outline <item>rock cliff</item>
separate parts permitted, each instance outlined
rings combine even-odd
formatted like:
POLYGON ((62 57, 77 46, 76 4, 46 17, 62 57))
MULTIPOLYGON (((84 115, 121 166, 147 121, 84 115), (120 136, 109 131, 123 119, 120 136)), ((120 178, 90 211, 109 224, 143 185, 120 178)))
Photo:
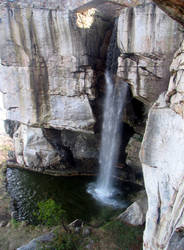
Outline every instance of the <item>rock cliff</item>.
POLYGON ((138 162, 138 153, 140 146, 143 133, 144 135, 140 156, 143 168, 144 180, 148 198, 148 209, 144 239, 144 249, 178 249, 183 243, 182 235, 184 226, 183 215, 183 129, 183 102, 184 42, 174 56, 174 52, 178 49, 183 38, 183 2, 170 0, 165 1, 155 0, 163 10, 180 23, 180 24, 169 17, 151 1, 147 0, 134 1, 118 0, 81 0, 77 1, 69 0, 58 1, 0 0, 0 91, 3 95, 6 112, 6 128, 14 139, 16 156, 18 164, 26 168, 41 172, 65 174, 93 174, 96 170, 97 163, 102 113, 102 101, 104 93, 104 76, 106 57, 115 18, 119 15, 117 27, 117 42, 120 50, 116 79, 128 82, 131 88, 131 93, 127 105, 124 121, 132 127, 132 137, 126 149, 127 157, 126 162, 136 172, 140 172, 140 162, 138 162), (149 114, 145 134, 144 125, 147 111, 153 103, 149 114))
MULTIPOLYGON (((133 96, 142 101, 147 105, 155 101, 159 94, 167 88, 168 78, 168 67, 173 54, 182 38, 182 33, 178 24, 170 18, 150 1, 91 1, 63 1, 62 4, 55 1, 1 1, 0 22, 0 31, 1 35, 0 48, 1 67, 0 74, 0 89, 3 94, 6 113, 6 119, 16 121, 22 124, 14 137, 16 145, 17 162, 30 168, 34 165, 34 168, 47 167, 52 163, 54 154, 54 163, 59 164, 67 158, 68 152, 76 156, 76 143, 65 146, 62 140, 64 134, 69 135, 67 131, 73 131, 73 137, 77 133, 93 133, 99 131, 101 116, 101 106, 103 94, 103 76, 108 45, 113 26, 115 16, 120 15, 118 23, 118 43, 121 53, 119 58, 118 77, 129 82, 132 87, 133 96), (42 148, 38 149, 35 141, 40 142, 40 137, 44 146, 53 152, 48 157, 48 161, 44 161, 46 151, 42 148), (50 140, 43 131, 43 129, 52 135, 50 140), (54 137, 58 137, 61 141, 56 143, 54 137), (26 131, 27 139, 23 131, 26 131), (60 150, 64 154, 58 154, 60 150)), ((97 146, 100 138, 94 134, 93 136, 84 136, 83 144, 85 148, 94 140, 97 146)), ((83 157, 89 159, 94 158, 97 163, 97 149, 92 149, 92 158, 88 154, 83 157)))
MULTIPOLYGON (((16 145, 16 154, 18 163, 30 167, 47 167, 53 161, 58 164, 63 160, 62 155, 58 156, 58 144, 54 148, 54 143, 45 139, 42 129, 47 128, 52 129, 53 135, 58 136, 57 130, 66 130, 79 131, 83 133, 94 133, 94 127, 96 119, 94 109, 97 95, 96 90, 97 80, 104 70, 106 53, 109 37, 112 27, 112 20, 105 18, 99 13, 98 15, 92 12, 82 16, 79 16, 72 10, 78 7, 79 2, 71 1, 65 1, 61 4, 56 1, 10 1, 1 1, 0 18, 0 32, 1 36, 0 47, 0 55, 1 61, 0 68, 0 90, 3 94, 6 117, 8 121, 16 121, 22 124, 14 137, 16 145), (38 145, 43 145, 40 149, 38 145)), ((65 153, 71 148, 64 149, 64 145, 60 145, 65 153)))
POLYGON ((2 39, 0 44, 1 62, 0 88, 4 95, 5 108, 7 109, 7 119, 16 120, 29 126, 46 127, 84 131, 92 130, 95 120, 89 101, 94 99, 94 68, 100 58, 100 50, 103 45, 104 37, 111 23, 103 20, 99 15, 94 18, 93 28, 89 29, 80 29, 77 25, 75 15, 70 14, 70 10, 66 11, 56 7, 53 9, 49 2, 47 6, 38 7, 33 5, 29 7, 18 1, 14 5, 10 3, 1 7, 1 22, 0 26, 2 39), (9 84, 3 84, 8 81, 9 84))
POLYGON ((153 103, 158 97, 160 93, 167 89, 169 78, 169 69, 174 53, 178 48, 183 37, 180 26, 170 18, 154 4, 147 0, 143 5, 139 5, 136 7, 123 9, 119 17, 118 34, 118 44, 122 53, 119 59, 119 63, 118 76, 129 82, 132 87, 132 91, 134 96, 146 104, 153 103))
POLYGON ((184 4, 183 0, 155 0, 153 1, 161 7, 159 8, 161 8, 170 16, 179 22, 179 23, 184 24, 184 4))
POLYGON ((184 151, 183 144, 184 140, 183 133, 184 124, 183 117, 183 103, 181 97, 183 93, 182 87, 183 79, 184 45, 182 42, 181 48, 176 53, 170 68, 171 72, 171 79, 167 93, 163 93, 155 103, 151 109, 149 115, 146 129, 140 155, 143 166, 145 185, 148 196, 148 208, 145 232, 144 235, 144 245, 145 249, 180 249, 182 239, 181 235, 184 227, 183 214, 184 210, 183 205, 183 155, 184 151), (177 239, 177 242, 173 242, 177 239))

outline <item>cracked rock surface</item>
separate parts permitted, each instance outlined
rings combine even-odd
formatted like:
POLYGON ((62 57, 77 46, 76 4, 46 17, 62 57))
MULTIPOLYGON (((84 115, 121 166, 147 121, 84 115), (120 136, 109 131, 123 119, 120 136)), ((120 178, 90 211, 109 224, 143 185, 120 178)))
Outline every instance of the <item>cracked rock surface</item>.
POLYGON ((184 60, 183 47, 183 42, 181 48, 176 53, 171 68, 171 73, 177 75, 178 73, 181 77, 175 81, 173 81, 173 75, 171 77, 169 88, 168 92, 162 94, 152 107, 150 111, 140 154, 140 158, 142 163, 145 185, 148 198, 148 209, 146 221, 146 226, 144 234, 144 249, 159 249, 157 250, 166 249, 180 249, 182 239, 181 235, 184 227, 184 218, 183 214, 184 210, 184 206, 183 202, 184 196, 184 161, 183 157, 184 153, 184 127, 183 112, 179 113, 175 105, 174 99, 171 94, 174 87, 176 95, 182 85, 184 79, 180 74, 184 60), (170 93, 170 99, 167 98, 170 93))

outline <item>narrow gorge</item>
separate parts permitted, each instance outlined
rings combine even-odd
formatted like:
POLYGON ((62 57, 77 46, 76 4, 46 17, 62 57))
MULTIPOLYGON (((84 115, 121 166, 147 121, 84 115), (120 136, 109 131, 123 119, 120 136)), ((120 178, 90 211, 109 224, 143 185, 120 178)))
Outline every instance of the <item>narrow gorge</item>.
POLYGON ((104 188, 110 193, 114 183, 108 180, 109 186, 101 186, 107 173, 107 166, 114 168, 109 171, 109 178, 126 182, 146 190, 143 203, 148 202, 146 217, 143 240, 143 248, 149 250, 161 250, 184 249, 184 216, 183 188, 184 168, 184 128, 183 124, 184 110, 184 78, 183 74, 184 66, 184 4, 182 0, 154 0, 80 0, 76 1, 70 0, 0 0, 0 95, 2 99, 5 112, 5 130, 13 140, 15 148, 7 163, 10 167, 28 170, 40 174, 47 174, 53 176, 96 176, 99 172, 99 165, 106 162, 97 181, 97 189, 104 188), (113 70, 108 68, 109 63, 114 68, 111 76, 104 72, 113 70), (106 109, 104 114, 104 100, 106 95, 106 109), (112 91, 116 92, 117 97, 113 97, 112 91))

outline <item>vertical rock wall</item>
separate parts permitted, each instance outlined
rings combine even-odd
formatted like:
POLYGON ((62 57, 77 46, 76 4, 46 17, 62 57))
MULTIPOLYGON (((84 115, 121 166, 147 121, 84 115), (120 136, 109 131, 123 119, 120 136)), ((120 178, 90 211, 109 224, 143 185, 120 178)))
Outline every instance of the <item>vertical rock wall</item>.
MULTIPOLYGON (((61 164, 61 161, 66 161, 66 155, 71 154, 71 159, 76 153, 74 146, 77 142, 65 147, 62 138, 61 133, 56 130, 64 130, 77 131, 85 134, 82 147, 87 147, 89 140, 85 133, 94 133, 94 127, 96 120, 93 108, 96 96, 97 75, 104 70, 106 51, 108 43, 108 34, 112 27, 112 20, 104 18, 100 13, 92 13, 91 16, 86 16, 85 22, 91 21, 87 27, 84 22, 82 27, 79 27, 77 21, 78 16, 73 10, 77 8, 81 1, 38 1, 27 1, 18 0, 14 1, 0 1, 0 92, 3 94, 4 104, 6 111, 7 126, 13 121, 20 122, 20 127, 14 135, 16 155, 18 163, 31 169, 40 170, 54 165, 61 164), (48 141, 43 132, 43 128, 51 128, 53 141, 48 141), (59 146, 54 144, 55 137, 58 137, 60 141, 59 146)), ((94 134, 92 140, 97 144, 98 138, 94 134)))
POLYGON ((110 21, 104 21, 100 16, 95 16, 91 28, 84 29, 79 28, 76 23, 76 15, 72 13, 69 9, 63 10, 60 6, 53 8, 52 3, 47 3, 46 6, 26 6, 21 2, 16 3, 1 4, 0 17, 1 15, 0 32, 1 37, 0 46, 0 56, 1 60, 0 71, 0 89, 4 96, 5 107, 7 110, 7 119, 19 121, 30 126, 40 126, 83 131, 93 131, 93 127, 95 119, 89 102, 95 98, 94 87, 94 70, 95 66, 99 60, 103 60, 101 53, 105 35, 110 26, 110 21))
POLYGON ((167 93, 163 93, 155 103, 151 109, 149 115, 143 142, 140 154, 143 170, 146 190, 148 197, 148 209, 146 221, 146 226, 144 234, 144 249, 183 249, 183 243, 184 213, 184 187, 183 183, 184 179, 184 145, 184 131, 183 108, 183 90, 182 86, 184 81, 183 73, 184 55, 184 41, 180 48, 175 54, 174 59, 170 67, 171 77, 167 93))
POLYGON ((119 63, 118 76, 129 82, 134 96, 147 105, 154 102, 163 91, 167 89, 169 80, 169 67, 175 52, 183 38, 182 27, 175 21, 168 16, 151 1, 144 1, 144 3, 135 7, 123 9, 119 17, 118 32, 118 44, 122 54, 119 59, 119 63))
POLYGON ((142 137, 144 133, 145 121, 147 118, 147 114, 150 107, 162 92, 167 90, 170 76, 169 68, 175 52, 178 48, 183 38, 182 26, 168 16, 151 1, 145 0, 140 5, 123 9, 120 15, 118 25, 118 44, 121 51, 118 66, 118 77, 129 83, 131 87, 133 97, 145 105, 138 107, 138 103, 133 105, 133 102, 129 104, 128 119, 131 118, 130 113, 133 108, 133 119, 127 122, 133 127, 135 134, 130 140, 126 149, 127 155, 126 162, 131 168, 133 172, 142 173, 141 164, 138 159, 139 158, 138 153, 140 149, 142 137), (136 113, 136 109, 139 109, 139 113, 136 113))

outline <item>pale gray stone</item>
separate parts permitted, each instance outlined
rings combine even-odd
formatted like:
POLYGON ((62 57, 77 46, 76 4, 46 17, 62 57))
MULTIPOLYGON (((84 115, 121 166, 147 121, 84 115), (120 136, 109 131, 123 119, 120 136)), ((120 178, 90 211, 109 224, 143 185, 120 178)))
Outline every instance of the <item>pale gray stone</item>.
POLYGON ((93 25, 93 29, 81 29, 77 25, 75 12, 71 14, 70 10, 77 7, 79 3, 74 2, 70 5, 65 1, 63 6, 57 1, 48 2, 42 5, 41 1, 32 1, 32 4, 28 1, 17 1, 8 7, 5 4, 0 10, 0 14, 2 21, 0 28, 1 39, 0 44, 0 90, 3 94, 4 105, 6 110, 6 118, 10 120, 15 120, 30 126, 45 127, 50 127, 60 129, 69 129, 77 131, 92 132, 95 121, 90 102, 95 98, 93 65, 96 63, 96 58, 101 57, 100 52, 103 45, 105 33, 111 24, 98 15, 94 15, 93 25))
POLYGON ((143 4, 136 7, 123 9, 120 15, 118 23, 118 45, 121 51, 122 55, 119 57, 118 76, 129 82, 131 86, 132 92, 135 97, 148 105, 153 103, 163 91, 167 90, 169 79, 169 67, 173 57, 173 55, 183 39, 183 34, 180 30, 181 26, 175 21, 168 16, 152 2, 145 0, 143 4))
POLYGON ((174 56, 174 58, 170 68, 171 74, 171 76, 167 93, 166 92, 166 97, 169 107, 173 110, 178 114, 184 117, 184 89, 183 85, 184 73, 183 74, 184 68, 184 41, 183 41, 180 47, 176 52, 174 56))
POLYGON ((117 219, 125 223, 126 223, 130 224, 134 226, 143 225, 145 223, 146 215, 148 207, 147 202, 147 197, 145 194, 145 196, 141 198, 136 201, 131 205, 121 214, 117 217, 117 219))
POLYGON ((41 128, 35 128, 27 126, 22 124, 19 128, 14 135, 15 152, 17 161, 20 165, 24 165, 32 168, 37 167, 43 168, 48 166, 57 164, 59 163, 61 159, 57 152, 50 143, 46 140, 44 136, 41 128))
POLYGON ((184 152, 184 121, 181 116, 177 114, 172 110, 170 108, 154 105, 149 114, 148 121, 140 154, 140 158, 142 163, 145 185, 148 198, 148 210, 146 220, 146 227, 144 233, 144 249, 167 249, 170 240, 173 233, 179 228, 184 226, 184 218, 183 216, 184 206, 183 202, 184 186, 183 180, 184 176, 184 162, 183 158, 184 152))
POLYGON ((46 247, 47 249, 47 244, 53 241, 55 236, 54 233, 48 233, 46 234, 34 239, 27 244, 22 246, 16 249, 19 250, 35 250, 42 249, 42 245, 44 244, 44 248, 46 247))
POLYGON ((183 250, 184 248, 184 242, 183 227, 180 232, 179 230, 176 232, 174 232, 170 240, 169 245, 167 250, 183 250))

